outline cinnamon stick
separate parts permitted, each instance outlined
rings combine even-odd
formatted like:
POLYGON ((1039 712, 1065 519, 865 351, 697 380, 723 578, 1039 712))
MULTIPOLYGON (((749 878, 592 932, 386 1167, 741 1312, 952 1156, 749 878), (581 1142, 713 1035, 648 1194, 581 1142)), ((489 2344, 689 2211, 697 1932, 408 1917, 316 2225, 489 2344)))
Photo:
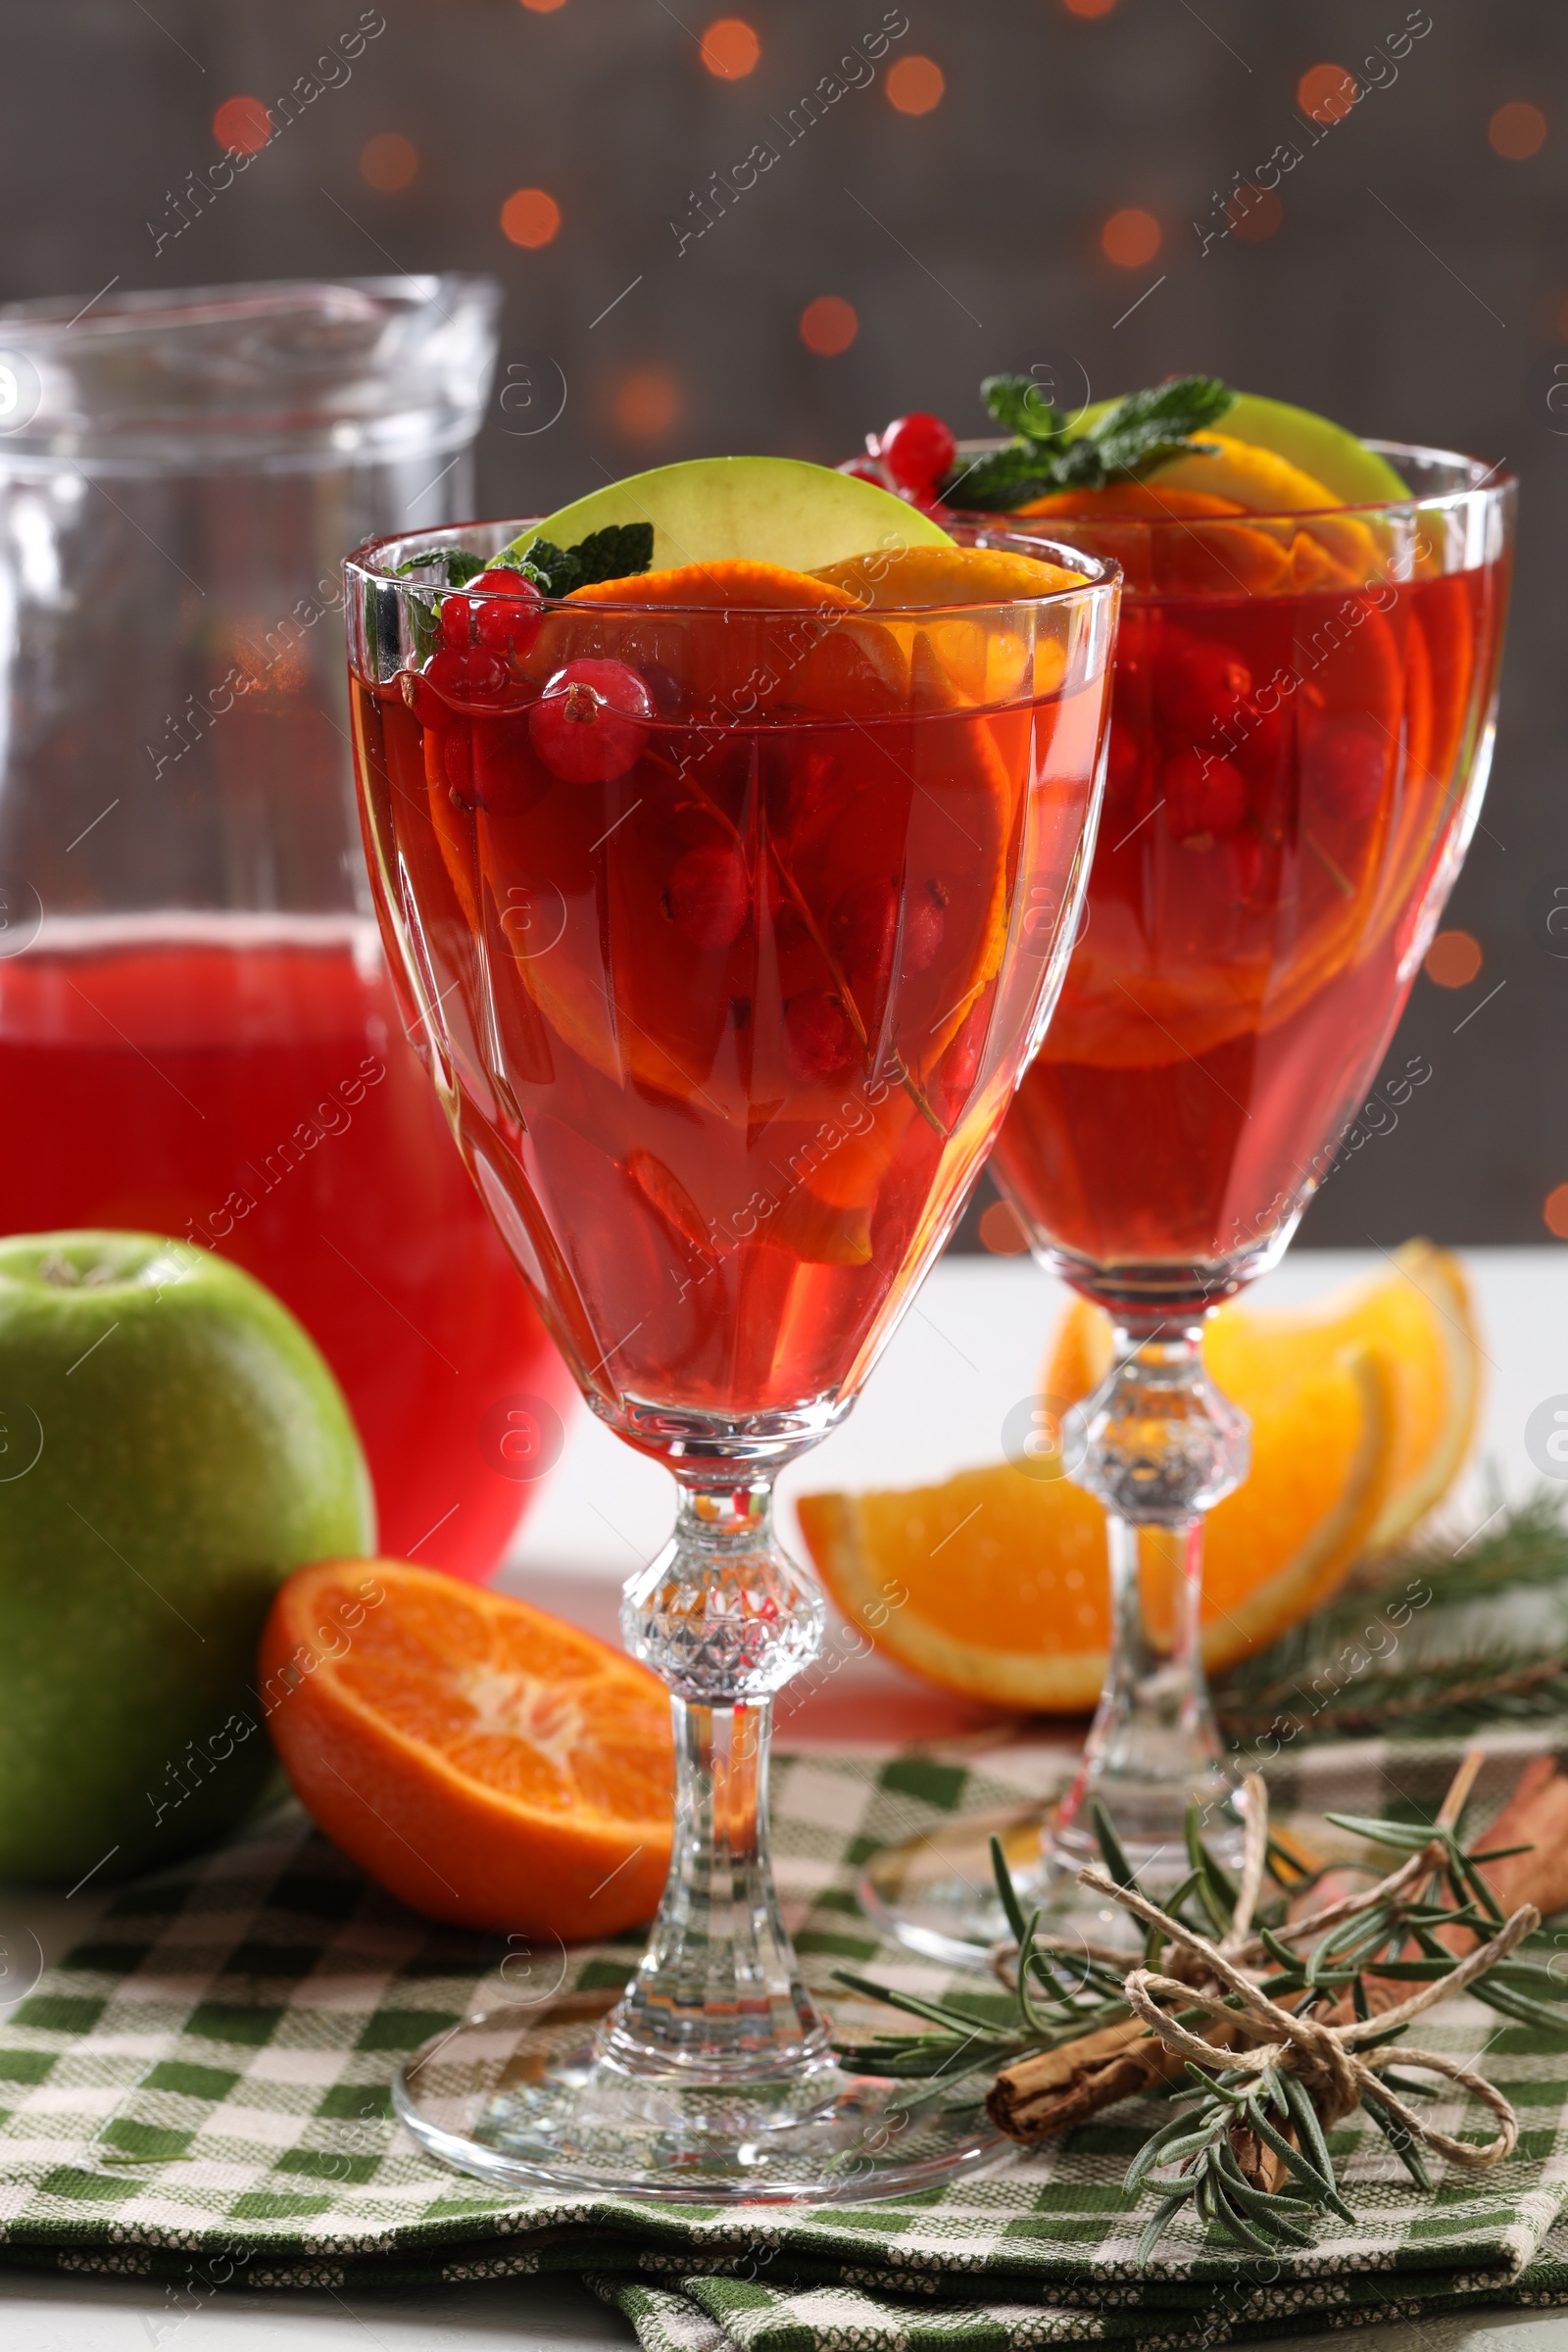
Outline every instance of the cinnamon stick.
POLYGON ((1554 1757, 1541 1756, 1527 1763, 1509 1799, 1485 1834, 1487 1849, 1520 1845, 1530 1850, 1482 1865, 1480 1870, 1506 1915, 1529 1901, 1545 1917, 1568 1907, 1568 1782, 1554 1757))
POLYGON ((1068 2131, 1104 2108, 1181 2076, 1184 2063, 1131 2015, 1123 2021, 1021 2060, 1000 2072, 986 2100, 987 2111, 998 2128, 1015 2140, 1034 2141, 1068 2131))
MULTIPOLYGON (((1000 2072, 985 2102, 992 2121, 1007 2135, 1026 2144, 1064 2132, 1111 2105, 1180 2078, 1184 2064, 1136 2016, 1022 2059, 1000 2072)), ((1246 1829, 1245 1851, 1233 1924, 1223 1949, 1247 1936, 1263 1882, 1267 1845, 1267 1805, 1262 1781, 1251 1775, 1242 1787, 1246 1829)), ((1192 1963, 1187 1955, 1176 1952, 1167 1963, 1178 1980, 1186 1980, 1192 1963)), ((1225 2029, 1216 2028, 1215 2041, 1224 2042, 1225 2029)))

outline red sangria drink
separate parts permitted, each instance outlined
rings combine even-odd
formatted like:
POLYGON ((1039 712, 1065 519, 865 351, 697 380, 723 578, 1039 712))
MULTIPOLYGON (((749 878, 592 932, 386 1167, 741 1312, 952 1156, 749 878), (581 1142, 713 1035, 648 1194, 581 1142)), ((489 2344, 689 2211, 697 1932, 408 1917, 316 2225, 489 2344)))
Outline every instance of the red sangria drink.
POLYGON ((369 547, 349 567, 356 748, 371 881, 407 1010, 475 1182, 592 1407, 629 1444, 670 1465, 682 1492, 675 1539, 626 1590, 624 1638, 673 1692, 678 1814, 669 1887, 644 1963, 592 2049, 514 2055, 503 2098, 494 2027, 405 2069, 399 2110, 424 2144, 492 2180, 589 2182, 637 2194, 808 2198, 879 2194, 973 2161, 989 2131, 976 2105, 925 2098, 890 2132, 892 2086, 844 2073, 779 1922, 765 1846, 765 1768, 771 1696, 819 1644, 821 1599, 771 1533, 775 1472, 841 1420, 959 1211, 1049 1012, 1078 909, 1093 828, 1116 592, 1114 567, 980 524, 949 531, 872 486, 792 461, 722 460, 670 467, 597 495, 536 528, 478 527, 369 547))
POLYGON ((383 1549, 472 1577, 491 1572, 558 1446, 571 1386, 451 1144, 388 986, 374 926, 355 917, 166 914, 48 919, 24 951, 0 960, 0 1086, 27 1149, 10 1153, 0 1174, 0 1230, 101 1226, 170 1232, 234 1258, 273 1290, 309 1328, 341 1381, 370 1461, 383 1549))
MULTIPOLYGON (((1079 1774, 1047 1838, 1063 1877, 1097 1852, 1090 1802, 1103 1804, 1137 1864, 1175 1868, 1190 1802, 1240 1851, 1232 1787, 1201 1676, 1200 1606, 1202 1514, 1247 1474, 1247 1425, 1201 1370, 1203 1314, 1279 1256, 1373 1080, 1463 858, 1488 776, 1511 543, 1512 485, 1471 459, 1359 440, 1327 419, 1192 376, 1064 418, 1017 377, 990 379, 984 393, 1010 441, 944 451, 926 503, 973 503, 1120 564, 1127 583, 1115 665, 1104 807, 1086 910, 1058 1007, 1001 1134, 992 1165, 1044 1262, 1111 1312, 1117 1365, 1068 1431, 1071 1473, 1106 1504, 1114 1639, 1109 1677, 1079 1774)), ((976 1939, 999 1931, 975 1913, 976 1939)), ((955 1886, 955 1913, 976 1909, 955 1886)))
POLYGON ((1151 488, 1142 521, 1100 522, 1081 498, 1043 501, 1049 527, 1119 549, 1129 582, 1117 653, 1105 807, 1088 910, 1053 1029, 1031 1067, 998 1148, 997 1173, 1062 1269, 1111 1306, 1222 1294, 1282 1250, 1377 1070, 1465 849, 1486 772, 1507 569, 1500 534, 1488 559, 1449 569, 1432 539, 1463 519, 1412 512, 1395 577, 1368 517, 1325 523, 1172 518, 1152 507, 1183 496, 1151 488))

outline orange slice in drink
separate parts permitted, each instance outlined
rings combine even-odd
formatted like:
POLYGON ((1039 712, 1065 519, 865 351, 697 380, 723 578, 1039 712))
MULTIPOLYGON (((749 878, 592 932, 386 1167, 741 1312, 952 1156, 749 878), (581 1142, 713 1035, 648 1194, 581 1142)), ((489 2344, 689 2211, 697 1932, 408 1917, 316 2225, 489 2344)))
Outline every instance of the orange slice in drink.
POLYGON ((1202 492, 1176 488, 1156 489, 1142 480, 1115 481, 1096 490, 1080 489, 1050 493, 1023 505, 1016 513, 1030 518, 1136 519, 1150 521, 1238 516, 1250 511, 1233 499, 1202 492))
MULTIPOLYGON (((929 649, 909 648, 832 581, 748 562, 726 559, 596 585, 550 613, 528 663, 542 677, 571 660, 613 657, 655 682, 672 715, 655 714, 636 764, 607 785, 575 788, 549 775, 528 737, 527 715, 509 721, 515 790, 473 812, 473 870, 495 922, 509 906, 548 895, 564 916, 547 952, 491 957, 497 1001, 525 990, 552 1028, 595 1072, 719 1113, 741 1135, 775 1117, 778 1152, 787 1158, 824 1128, 849 1126, 806 1184, 822 1201, 857 1207, 863 1254, 863 1207, 920 1096, 932 1110, 944 1056, 999 963, 1007 850, 1030 780, 1027 705, 1004 751, 929 649)), ((661 1146, 671 1178, 697 1198, 714 1187, 692 1181, 661 1146)))
POLYGON ((1086 574, 1015 551, 953 546, 918 546, 877 551, 824 567, 812 576, 848 591, 859 604, 878 609, 998 604, 1039 596, 1083 583, 1086 574))
MULTIPOLYGON (((1102 843, 1093 893, 1093 919, 1077 950, 1044 1052, 1053 1060, 1105 1067, 1159 1067, 1184 1055, 1203 1055, 1248 1031, 1278 1028, 1353 960, 1372 952, 1408 899, 1411 860, 1431 851, 1442 807, 1412 771, 1425 736, 1424 673, 1408 612, 1337 591, 1295 608, 1288 695, 1275 681, 1272 705, 1287 744, 1270 779, 1249 787, 1256 863, 1249 880, 1232 864, 1230 847, 1159 843, 1148 821, 1102 843)), ((1158 703, 1140 705, 1120 689, 1114 727, 1159 724, 1158 703)), ((1157 699, 1160 659, 1157 651, 1148 659, 1157 699)))
POLYGON ((472 1928, 567 1941, 615 1935, 653 1915, 668 1866, 673 1773, 667 1695, 653 1674, 576 1628, 510 1598, 400 1561, 324 1562, 300 1570, 279 1590, 264 1633, 259 1663, 269 1726, 295 1789, 322 1830, 380 1885, 415 1909, 472 1928))
POLYGON ((1134 592, 1179 594, 1263 593, 1321 584, 1354 585, 1378 578, 1377 540, 1366 524, 1340 512, 1341 500, 1324 484, 1269 448, 1205 430, 1213 454, 1187 453, 1169 460, 1145 481, 1109 483, 1102 489, 1053 493, 1018 510, 1031 518, 1186 523, 1190 528, 1160 532, 1152 541, 1127 532, 1107 540, 1102 551, 1122 560, 1134 592), (1258 518, 1251 527, 1203 529, 1204 522, 1247 515, 1258 518))

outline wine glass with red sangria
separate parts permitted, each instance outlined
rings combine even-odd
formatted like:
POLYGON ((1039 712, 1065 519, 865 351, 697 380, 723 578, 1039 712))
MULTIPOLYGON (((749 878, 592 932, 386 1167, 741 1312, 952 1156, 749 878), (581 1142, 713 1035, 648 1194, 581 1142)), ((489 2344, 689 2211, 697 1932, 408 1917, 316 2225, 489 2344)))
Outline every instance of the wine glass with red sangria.
MULTIPOLYGON (((1248 1474, 1248 1425, 1202 1369, 1204 1316, 1278 1260, 1374 1078, 1468 846, 1489 773, 1515 504, 1512 480, 1465 456, 1359 439, 1320 416, 1192 377, 1063 418, 1018 377, 990 379, 985 392, 1009 441, 945 446, 931 419, 902 419, 858 472, 906 468, 905 490, 937 514, 968 502, 1120 564, 1124 574, 1104 808, 1084 919, 1058 1007, 1001 1133, 991 1166, 1042 1263, 1106 1310, 1115 1332, 1111 1372, 1058 1432, 1059 1464, 1105 1505, 1111 1640, 1103 1692, 1072 1786, 1010 1849, 1023 1880, 1071 1908, 1078 1867, 1099 1857, 1094 1808, 1110 1816, 1131 1864, 1154 1885, 1186 1873, 1186 1818, 1195 1806, 1219 1849, 1239 1848, 1236 1762, 1225 1753, 1203 1681, 1203 1514, 1248 1474)), ((920 1949, 976 1955, 1004 1930, 976 1840, 879 1856, 865 1884, 868 1905, 920 1949)))
POLYGON ((675 1838, 667 1888, 645 1957, 594 2043, 581 2045, 581 2008, 473 2019, 403 2070, 399 2112, 427 2148, 485 2179, 701 2199, 865 2197, 941 2179, 994 2144, 974 2092, 889 2082, 843 2067, 794 1956, 770 1875, 766 1792, 770 1699, 820 1643, 822 1601, 773 1534, 770 1494, 777 1471, 839 1424, 956 1219, 1049 1014, 1079 910, 1093 830, 1117 591, 1115 567, 979 521, 945 530, 877 489, 791 461, 678 466, 590 498, 541 526, 480 525, 368 546, 347 566, 356 753, 371 881, 392 964, 466 1163, 591 1407, 624 1442, 671 1468, 680 1497, 672 1542, 625 1590, 624 1639, 670 1688, 675 1725, 675 1838))

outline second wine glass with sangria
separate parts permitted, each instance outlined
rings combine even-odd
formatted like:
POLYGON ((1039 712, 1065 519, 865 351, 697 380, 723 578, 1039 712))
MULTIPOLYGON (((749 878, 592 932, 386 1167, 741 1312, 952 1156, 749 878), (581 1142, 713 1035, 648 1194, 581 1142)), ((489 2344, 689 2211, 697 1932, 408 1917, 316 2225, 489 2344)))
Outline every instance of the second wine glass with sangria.
MULTIPOLYGON (((1473 458, 1356 437, 1324 418, 1194 376, 1064 418, 1015 376, 984 388, 1010 439, 960 447, 904 418, 870 470, 910 452, 936 471, 906 494, 995 511, 1122 565, 1126 588, 1116 657, 1104 808, 1083 923, 1054 1022, 1024 1078, 991 1163, 1041 1262, 1107 1311, 1115 1333, 1111 1372, 1059 1432, 1060 1464, 1105 1505, 1111 1642, 1104 1690, 1072 1787, 1042 1817, 1034 1862, 1015 1837, 1024 1879, 1070 1907, 1079 1865, 1099 1857, 1093 1812, 1103 1806, 1135 1867, 1152 1884, 1182 1876, 1192 1807, 1221 1848, 1240 1845, 1236 1762, 1225 1754, 1204 1686, 1201 1573, 1203 1515, 1248 1474, 1248 1425, 1202 1368, 1207 1312, 1278 1261, 1378 1069, 1469 843, 1489 772, 1513 524, 1513 482, 1473 458)), ((975 1950, 1003 1932, 980 1840, 959 1835, 942 1857, 890 1854, 871 1866, 866 1899, 922 1949, 975 1950)))

